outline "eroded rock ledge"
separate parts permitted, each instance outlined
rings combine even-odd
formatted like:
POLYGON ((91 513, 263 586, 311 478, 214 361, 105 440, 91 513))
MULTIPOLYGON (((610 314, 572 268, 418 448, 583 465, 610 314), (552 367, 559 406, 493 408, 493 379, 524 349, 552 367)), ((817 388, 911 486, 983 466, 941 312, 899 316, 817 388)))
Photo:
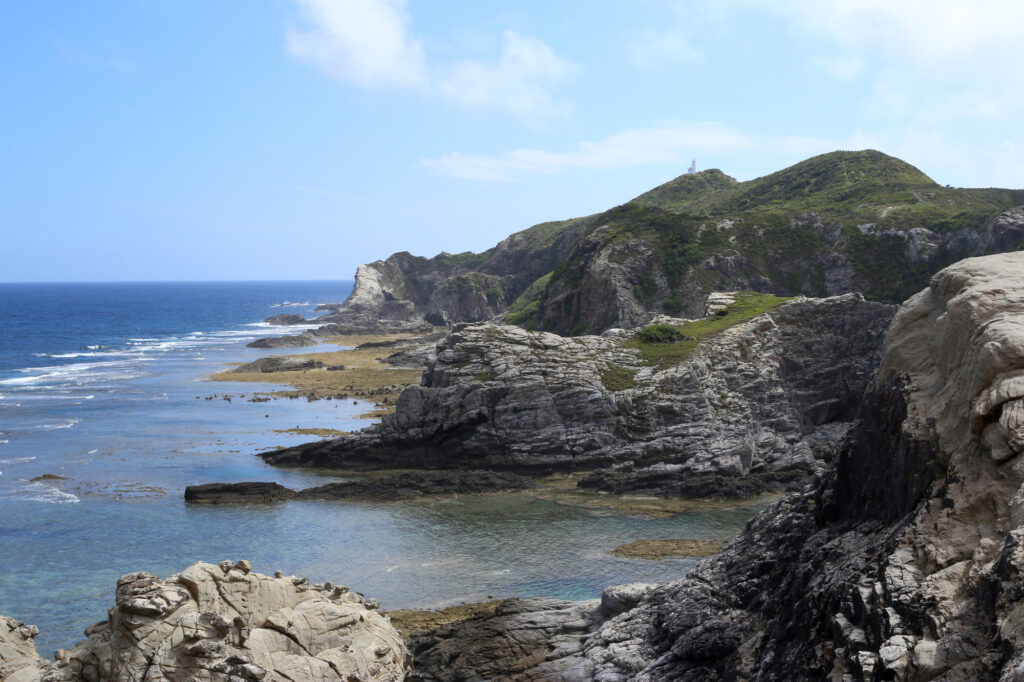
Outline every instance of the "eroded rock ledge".
POLYGON ((39 630, 0 616, 0 679, 16 682, 87 680, 93 682, 136 680, 187 682, 261 680, 306 680, 349 682, 396 682, 404 679, 411 665, 410 653, 388 618, 377 611, 376 601, 331 583, 312 586, 305 579, 277 574, 273 577, 252 573, 248 560, 216 564, 198 563, 164 581, 148 573, 131 573, 118 579, 115 605, 109 612, 109 619, 86 628, 87 639, 69 651, 59 650, 54 663, 38 658, 32 640, 39 630))
MULTIPOLYGON (((510 680, 684 681, 733 679, 934 680, 1019 680, 1024 666, 1024 468, 1020 435, 1024 420, 1018 407, 1024 392, 1024 252, 965 260, 936 274, 929 287, 902 305, 885 340, 884 356, 838 457, 814 485, 773 505, 757 516, 734 542, 679 581, 646 589, 633 605, 612 616, 595 609, 554 619, 549 605, 535 599, 517 605, 518 613, 536 612, 550 632, 579 623, 572 646, 550 649, 523 637, 510 680)), ((479 633, 495 632, 494 650, 502 651, 507 614, 441 629, 415 645, 424 679, 449 679, 458 664, 460 679, 478 679, 494 658, 449 655, 454 644, 479 633)), ((480 655, 489 645, 478 641, 470 651, 480 655)))
POLYGON ((396 404, 396 414, 384 417, 382 423, 352 436, 260 454, 274 465, 347 468, 451 468, 503 470, 531 474, 616 467, 595 477, 595 487, 616 492, 664 495, 746 495, 797 488, 831 459, 877 362, 880 343, 895 307, 869 302, 854 293, 825 299, 798 299, 731 328, 703 344, 687 360, 668 367, 650 366, 621 330, 604 335, 569 338, 502 325, 477 324, 461 327, 440 341, 420 385, 405 389, 396 404))

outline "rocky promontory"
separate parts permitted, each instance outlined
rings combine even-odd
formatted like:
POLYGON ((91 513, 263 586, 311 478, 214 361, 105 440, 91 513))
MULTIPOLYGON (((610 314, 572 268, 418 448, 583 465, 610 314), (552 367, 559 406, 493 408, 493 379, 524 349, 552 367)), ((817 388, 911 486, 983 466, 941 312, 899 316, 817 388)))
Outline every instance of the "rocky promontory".
MULTIPOLYGON (((462 326, 440 341, 419 386, 406 387, 396 403, 396 412, 378 424, 354 435, 261 454, 272 465, 329 468, 419 468, 484 469, 533 474, 613 468, 599 475, 603 489, 644 494, 738 495, 792 489, 823 468, 833 455, 877 362, 880 342, 895 308, 851 294, 834 298, 782 300, 750 294, 747 305, 760 314, 736 314, 739 322, 704 340, 643 341, 642 330, 613 330, 604 335, 569 338, 504 325, 484 324, 462 326)), ((677 319, 681 330, 709 328, 733 314, 731 309, 690 326, 677 319)))
POLYGON ((610 328, 643 326, 661 314, 684 317, 700 316, 707 295, 716 290, 751 290, 775 295, 825 297, 861 291, 868 299, 896 304, 925 285, 932 274, 961 258, 1024 249, 1024 190, 955 188, 940 185, 911 164, 874 150, 825 153, 759 178, 740 182, 717 169, 679 176, 623 204, 591 216, 539 224, 514 234, 482 253, 440 254, 429 259, 404 252, 359 267, 351 296, 319 320, 379 332, 403 330, 424 322, 439 325, 487 321, 499 316, 510 324, 570 336, 598 334, 610 328))
POLYGON ((509 680, 695 681, 700 680, 1018 680, 1024 663, 1024 463, 1024 252, 964 260, 938 273, 927 288, 901 306, 886 337, 882 364, 872 379, 838 456, 810 487, 767 508, 729 545, 676 583, 638 587, 618 613, 594 603, 567 607, 540 600, 521 600, 487 615, 438 629, 413 644, 423 680, 485 679, 495 665, 507 665, 509 680))
POLYGON ((86 628, 87 639, 70 650, 58 651, 53 662, 38 658, 32 641, 39 630, 0 616, 0 678, 9 682, 64 681, 118 682, 125 680, 160 680, 183 682, 310 680, 346 682, 397 682, 405 678, 411 666, 411 655, 389 619, 378 611, 376 602, 339 585, 311 585, 302 577, 252 574, 248 560, 216 564, 198 563, 164 580, 147 573, 131 573, 118 579, 115 606, 109 610, 108 619, 86 628))

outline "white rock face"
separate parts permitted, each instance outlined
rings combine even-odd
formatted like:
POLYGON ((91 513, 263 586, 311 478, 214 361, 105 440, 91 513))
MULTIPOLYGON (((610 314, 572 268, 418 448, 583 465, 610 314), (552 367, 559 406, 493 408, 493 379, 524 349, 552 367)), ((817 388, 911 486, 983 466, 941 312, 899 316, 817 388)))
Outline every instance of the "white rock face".
MULTIPOLYGON (((269 577, 251 572, 248 560, 216 564, 198 563, 164 581, 148 573, 131 573, 117 580, 116 604, 109 612, 110 619, 87 628, 88 639, 69 651, 58 651, 56 662, 43 668, 38 658, 22 665, 9 680, 83 680, 96 681, 145 680, 175 682, 239 682, 243 680, 341 682, 396 682, 405 679, 412 661, 399 633, 376 608, 376 602, 338 586, 310 586, 305 579, 286 576, 269 577)), ((0 632, 0 662, 8 664, 7 646, 0 632)))

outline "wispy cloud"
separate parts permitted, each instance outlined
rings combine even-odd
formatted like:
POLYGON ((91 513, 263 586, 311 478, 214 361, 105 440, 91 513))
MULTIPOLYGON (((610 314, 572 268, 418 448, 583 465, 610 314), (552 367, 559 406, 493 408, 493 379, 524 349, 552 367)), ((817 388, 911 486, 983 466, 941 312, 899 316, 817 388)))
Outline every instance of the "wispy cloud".
POLYGON ((681 29, 661 29, 649 28, 638 33, 630 42, 629 47, 634 63, 642 67, 646 67, 698 60, 702 55, 695 49, 681 29))
POLYGON ((685 123, 624 131, 595 142, 583 142, 573 151, 554 152, 537 149, 519 149, 492 155, 451 153, 421 160, 422 166, 437 174, 463 179, 489 181, 509 181, 525 175, 555 173, 577 169, 606 170, 653 164, 688 164, 691 155, 710 152, 725 153, 754 149, 809 155, 837 148, 840 144, 832 140, 797 137, 764 137, 747 134, 721 123, 685 123))
POLYGON ((404 0, 296 0, 310 26, 305 30, 288 30, 287 47, 293 55, 316 66, 339 82, 365 87, 387 87, 430 92, 466 109, 490 109, 508 112, 530 122, 540 122, 567 114, 571 107, 556 89, 579 68, 538 39, 507 30, 503 35, 501 52, 493 63, 478 59, 463 59, 449 65, 431 66, 421 42, 411 32, 412 21, 404 0))
POLYGON ((554 86, 565 80, 578 69, 575 65, 557 55, 548 45, 537 39, 522 36, 512 31, 505 31, 501 55, 496 63, 489 64, 476 60, 467 60, 457 63, 439 80, 438 89, 441 94, 460 105, 469 108, 491 108, 509 111, 522 116, 547 118, 566 114, 569 104, 552 93, 554 86))
POLYGON ((408 29, 411 20, 405 9, 404 0, 298 0, 311 26, 306 31, 288 30, 286 38, 288 49, 294 55, 317 66, 334 79, 362 86, 426 88, 430 82, 422 44, 410 37, 408 29))

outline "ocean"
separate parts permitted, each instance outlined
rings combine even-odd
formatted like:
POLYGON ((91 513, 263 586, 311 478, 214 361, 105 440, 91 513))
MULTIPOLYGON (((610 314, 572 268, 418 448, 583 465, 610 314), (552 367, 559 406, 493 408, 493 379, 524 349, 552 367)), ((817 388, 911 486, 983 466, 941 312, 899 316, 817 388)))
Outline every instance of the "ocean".
POLYGON ((371 406, 357 401, 288 399, 252 402, 252 393, 274 389, 269 385, 207 381, 208 375, 264 355, 315 351, 247 349, 244 344, 262 336, 295 332, 303 327, 271 327, 260 320, 284 312, 314 317, 317 304, 343 301, 353 282, 288 282, 0 284, 0 585, 0 613, 40 627, 37 645, 43 656, 76 643, 87 626, 105 618, 120 574, 144 570, 165 577, 197 561, 250 559, 259 573, 283 572, 348 586, 379 599, 383 608, 429 608, 504 596, 597 597, 604 586, 633 581, 662 581, 680 577, 698 561, 684 556, 654 561, 616 558, 610 549, 632 540, 681 537, 724 540, 742 528, 754 508, 719 509, 655 518, 564 505, 519 494, 396 503, 310 502, 209 507, 184 504, 184 486, 217 481, 273 480, 290 487, 306 487, 340 479, 332 475, 268 468, 254 453, 316 438, 281 432, 295 427, 355 430, 373 422, 358 417, 371 406))

